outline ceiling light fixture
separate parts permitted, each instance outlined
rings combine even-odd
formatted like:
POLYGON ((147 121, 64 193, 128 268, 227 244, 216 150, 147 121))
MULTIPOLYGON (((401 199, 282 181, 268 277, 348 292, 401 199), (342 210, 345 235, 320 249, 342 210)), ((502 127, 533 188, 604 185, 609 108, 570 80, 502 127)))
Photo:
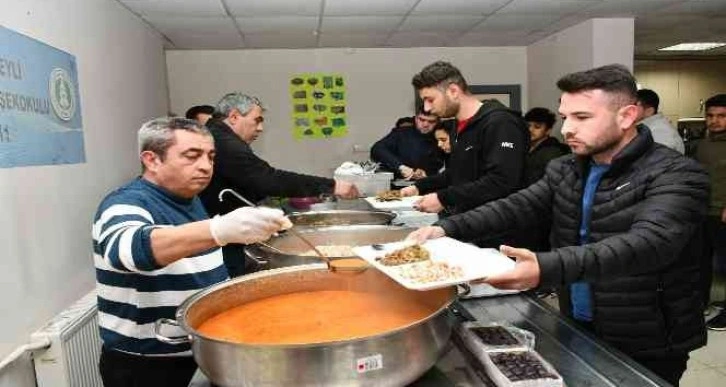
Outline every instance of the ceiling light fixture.
POLYGON ((726 43, 708 42, 698 42, 696 43, 684 43, 678 44, 671 46, 658 49, 658 51, 704 51, 720 47, 726 46, 726 43))

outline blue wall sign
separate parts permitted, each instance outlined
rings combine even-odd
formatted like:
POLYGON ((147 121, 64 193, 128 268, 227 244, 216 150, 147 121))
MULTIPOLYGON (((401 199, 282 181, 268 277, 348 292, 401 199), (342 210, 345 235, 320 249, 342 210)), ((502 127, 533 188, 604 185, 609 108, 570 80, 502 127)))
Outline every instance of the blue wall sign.
POLYGON ((38 41, 0 26, 0 168, 39 165, 72 164, 85 162, 84 144, 77 68, 74 56, 38 41))

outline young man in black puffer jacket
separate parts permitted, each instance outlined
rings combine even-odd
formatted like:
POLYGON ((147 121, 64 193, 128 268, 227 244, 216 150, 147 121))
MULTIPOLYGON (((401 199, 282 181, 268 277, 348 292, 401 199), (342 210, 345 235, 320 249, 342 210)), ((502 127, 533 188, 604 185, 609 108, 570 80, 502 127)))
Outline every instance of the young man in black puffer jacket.
POLYGON ((563 92, 559 110, 564 119, 562 134, 574 154, 556 159, 549 163, 544 177, 526 189, 468 212, 442 220, 436 225, 418 230, 409 237, 419 241, 445 235, 466 240, 512 228, 523 228, 542 218, 551 219, 551 251, 538 252, 506 246, 499 248, 503 253, 518 260, 513 271, 488 278, 487 282, 499 288, 525 289, 554 286, 559 288, 560 310, 605 341, 619 349, 675 386, 685 370, 690 351, 705 345, 706 337, 699 281, 703 245, 701 228, 708 209, 709 177, 701 166, 671 149, 655 143, 647 127, 637 126, 636 83, 628 69, 618 64, 564 76, 557 84, 563 92))

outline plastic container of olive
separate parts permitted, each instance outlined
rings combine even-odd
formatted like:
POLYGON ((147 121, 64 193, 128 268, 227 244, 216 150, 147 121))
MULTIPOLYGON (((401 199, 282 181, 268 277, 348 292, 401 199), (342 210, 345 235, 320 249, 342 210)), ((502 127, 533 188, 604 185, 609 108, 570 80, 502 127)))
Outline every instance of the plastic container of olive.
POLYGON ((547 362, 536 352, 532 350, 525 351, 506 351, 485 353, 484 359, 480 358, 489 377, 498 387, 563 387, 564 383, 562 378, 557 372, 552 365, 547 362))
POLYGON ((492 323, 466 322, 457 327, 457 332, 472 354, 476 356, 483 365, 490 379, 499 387, 557 387, 564 386, 562 378, 553 367, 534 351, 535 337, 533 333, 509 325, 492 323))
POLYGON ((496 323, 464 322, 458 327, 460 335, 465 342, 472 347, 473 352, 482 351, 487 352, 510 351, 524 351, 534 349, 535 343, 535 336, 531 332, 508 325, 496 323))

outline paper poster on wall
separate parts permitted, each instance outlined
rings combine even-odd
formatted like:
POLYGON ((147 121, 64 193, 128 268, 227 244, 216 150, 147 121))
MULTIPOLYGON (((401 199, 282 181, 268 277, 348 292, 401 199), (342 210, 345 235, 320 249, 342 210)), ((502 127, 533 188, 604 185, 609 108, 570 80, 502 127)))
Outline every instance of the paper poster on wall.
POLYGON ((315 139, 346 136, 347 132, 346 97, 345 81, 341 74, 329 73, 305 73, 293 75, 290 80, 291 111, 293 134, 294 139, 315 139))
POLYGON ((0 168, 5 168, 36 165, 72 164, 85 162, 84 143, 76 62, 74 56, 38 41, 0 26, 0 168))

